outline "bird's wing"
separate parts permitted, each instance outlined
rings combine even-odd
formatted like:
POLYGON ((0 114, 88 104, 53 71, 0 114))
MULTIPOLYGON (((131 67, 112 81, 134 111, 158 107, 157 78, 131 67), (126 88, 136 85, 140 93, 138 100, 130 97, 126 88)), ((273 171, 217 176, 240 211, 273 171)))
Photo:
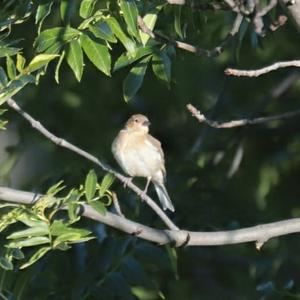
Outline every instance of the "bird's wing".
POLYGON ((147 133, 146 142, 148 142, 155 150, 160 155, 161 161, 161 169, 163 173, 164 179, 166 175, 165 165, 164 156, 164 154, 161 145, 160 141, 153 137, 152 135, 148 134, 147 133))

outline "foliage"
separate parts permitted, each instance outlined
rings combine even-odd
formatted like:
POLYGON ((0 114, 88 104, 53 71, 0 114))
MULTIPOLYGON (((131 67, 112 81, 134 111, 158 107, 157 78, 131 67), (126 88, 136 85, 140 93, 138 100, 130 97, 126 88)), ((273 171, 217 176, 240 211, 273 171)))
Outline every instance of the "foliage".
MULTIPOLYGON (((18 131, 18 141, 8 148, 0 164, 0 183, 47 194, 33 206, 1 204, 1 265, 0 296, 4 299, 168 299, 226 299, 285 299, 299 296, 299 243, 296 236, 270 241, 257 253, 253 244, 216 248, 164 248, 115 231, 80 217, 80 206, 87 203, 103 215, 111 207, 112 177, 108 174, 99 182, 95 171, 88 172, 87 162, 63 150, 58 150, 4 106, 8 98, 13 97, 48 128, 87 150, 113 162, 110 152, 110 145, 114 135, 131 113, 141 112, 148 115, 153 124, 151 130, 162 142, 165 153, 168 176, 167 188, 177 209, 172 218, 179 227, 194 230, 216 230, 237 228, 299 216, 299 119, 295 119, 239 129, 219 130, 203 127, 183 110, 190 100, 212 119, 223 120, 277 114, 299 107, 299 75, 286 69, 255 79, 225 77, 223 70, 229 65, 244 68, 255 68, 275 61, 296 58, 299 54, 298 34, 291 22, 273 32, 267 29, 284 13, 278 5, 263 18, 266 31, 265 37, 258 34, 250 15, 245 15, 238 33, 226 43, 224 52, 216 58, 206 58, 177 48, 174 40, 211 49, 225 40, 236 15, 221 1, 201 1, 193 6, 176 6, 160 0, 148 1, 121 0, 39 1, 4 0, 0 7, 0 129, 8 128, 4 134, 18 131), (149 29, 159 35, 154 40, 137 25, 138 14, 149 29), (221 10, 197 9, 212 4, 221 6, 221 10), (62 179, 66 186, 81 186, 67 191, 62 185, 62 179)), ((155 215, 130 192, 124 192, 119 184, 114 184, 125 216, 157 228, 162 225, 155 215)))

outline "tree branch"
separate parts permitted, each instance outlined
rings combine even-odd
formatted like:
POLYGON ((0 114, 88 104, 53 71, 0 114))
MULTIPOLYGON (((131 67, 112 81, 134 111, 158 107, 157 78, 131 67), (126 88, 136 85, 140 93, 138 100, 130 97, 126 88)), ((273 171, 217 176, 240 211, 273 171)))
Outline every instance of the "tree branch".
POLYGON ((270 72, 281 68, 292 67, 300 67, 300 60, 292 60, 294 61, 289 61, 277 62, 271 65, 255 70, 240 70, 231 68, 227 68, 225 71, 226 76, 227 75, 238 76, 257 77, 259 76, 270 72))
POLYGON ((280 0, 281 5, 286 9, 288 13, 291 17, 299 33, 300 31, 300 1, 298 0, 280 0))
POLYGON ((211 120, 206 118, 204 114, 203 114, 195 107, 191 104, 188 104, 186 107, 190 112, 192 116, 196 118, 199 122, 200 123, 205 123, 211 127, 216 128, 231 128, 244 126, 248 125, 252 125, 264 123, 277 120, 282 120, 291 118, 300 115, 300 109, 298 110, 288 112, 278 115, 267 117, 261 117, 253 119, 247 119, 233 120, 226 122, 220 122, 211 120))
POLYGON ((30 123, 32 127, 38 131, 44 136, 51 141, 57 145, 65 148, 83 157, 92 162, 98 166, 105 171, 111 173, 122 182, 137 194, 142 196, 141 198, 149 205, 160 218, 170 229, 174 230, 178 230, 178 228, 169 218, 162 210, 149 196, 142 194, 142 190, 137 187, 136 185, 131 182, 128 182, 127 178, 123 175, 119 173, 112 168, 111 167, 94 156, 74 145, 63 139, 56 136, 46 129, 40 122, 36 120, 27 113, 21 109, 18 105, 14 100, 10 98, 6 101, 7 105, 16 111, 30 123))
POLYGON ((225 47, 238 32, 244 16, 238 13, 234 21, 231 29, 227 36, 219 45, 214 48, 210 50, 204 49, 187 43, 172 39, 165 35, 161 33, 154 32, 147 27, 143 20, 141 16, 138 16, 138 25, 142 32, 146 33, 152 38, 158 41, 162 41, 167 42, 173 45, 177 48, 193 53, 197 55, 204 55, 208 57, 214 57, 219 55, 223 52, 225 47))
MULTIPOLYGON (((83 208, 83 216, 97 221, 129 234, 134 234, 140 238, 149 241, 157 243, 162 245, 170 243, 176 246, 211 246, 235 244, 250 242, 256 242, 256 247, 260 247, 266 242, 272 238, 300 232, 300 218, 295 218, 246 228, 235 230, 211 232, 199 232, 183 230, 159 230, 130 220, 112 213, 108 212, 103 216, 88 205, 84 203, 83 208)), ((8 188, 4 187, 0 187, 0 197, 3 201, 24 204, 32 204, 38 200, 41 196, 36 194, 8 188)))

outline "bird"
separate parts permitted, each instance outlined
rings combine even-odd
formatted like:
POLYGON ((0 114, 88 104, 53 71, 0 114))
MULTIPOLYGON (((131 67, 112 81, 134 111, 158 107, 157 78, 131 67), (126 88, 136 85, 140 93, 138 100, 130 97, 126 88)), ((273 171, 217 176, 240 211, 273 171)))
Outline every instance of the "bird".
POLYGON ((160 142, 149 133, 150 122, 146 116, 141 114, 133 114, 127 121, 123 129, 121 129, 113 141, 111 149, 114 157, 122 169, 126 173, 131 177, 144 177, 148 179, 144 190, 142 194, 146 194, 151 181, 153 184, 164 211, 168 209, 173 212, 175 211, 174 207, 165 186, 166 178, 166 173, 164 155, 160 142))

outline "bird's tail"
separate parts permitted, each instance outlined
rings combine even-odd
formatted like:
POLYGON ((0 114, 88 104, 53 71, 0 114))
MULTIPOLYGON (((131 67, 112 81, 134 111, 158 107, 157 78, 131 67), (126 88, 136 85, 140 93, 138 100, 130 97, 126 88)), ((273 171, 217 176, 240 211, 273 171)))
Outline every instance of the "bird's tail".
POLYGON ((159 199, 162 205, 164 211, 165 210, 169 209, 173 212, 175 211, 174 207, 166 189, 164 185, 159 185, 161 184, 154 183, 154 186, 157 193, 159 199))

